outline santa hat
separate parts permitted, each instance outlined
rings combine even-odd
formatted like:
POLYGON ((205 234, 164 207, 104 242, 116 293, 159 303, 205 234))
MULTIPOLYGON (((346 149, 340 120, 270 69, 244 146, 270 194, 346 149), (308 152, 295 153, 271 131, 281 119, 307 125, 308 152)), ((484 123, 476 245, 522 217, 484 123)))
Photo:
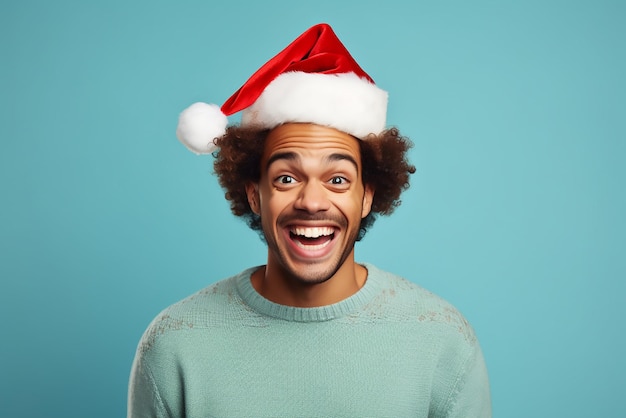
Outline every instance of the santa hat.
POLYGON ((253 74, 247 82, 220 107, 214 104, 195 103, 181 113, 177 130, 178 139, 192 151, 199 154, 207 154, 215 150, 214 139, 224 135, 228 122, 227 117, 242 110, 241 126, 257 127, 261 129, 271 129, 281 124, 291 122, 313 123, 334 128, 360 138, 380 133, 386 126, 387 93, 376 86, 371 78, 357 63, 328 24, 319 24, 310 28, 253 74))

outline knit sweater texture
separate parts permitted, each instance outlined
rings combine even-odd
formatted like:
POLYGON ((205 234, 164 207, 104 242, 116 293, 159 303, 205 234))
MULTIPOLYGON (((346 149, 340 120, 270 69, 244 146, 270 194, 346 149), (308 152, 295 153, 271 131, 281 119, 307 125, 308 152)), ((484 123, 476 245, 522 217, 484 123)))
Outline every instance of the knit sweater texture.
POLYGON ((203 417, 450 417, 479 418, 492 416, 488 377, 481 350, 473 330, 465 319, 453 306, 417 285, 365 263, 368 273, 367 281, 358 292, 341 302, 317 308, 299 308, 276 304, 264 298, 252 287, 250 278, 256 267, 214 284, 167 308, 149 325, 138 346, 131 373, 128 402, 128 417, 203 417))

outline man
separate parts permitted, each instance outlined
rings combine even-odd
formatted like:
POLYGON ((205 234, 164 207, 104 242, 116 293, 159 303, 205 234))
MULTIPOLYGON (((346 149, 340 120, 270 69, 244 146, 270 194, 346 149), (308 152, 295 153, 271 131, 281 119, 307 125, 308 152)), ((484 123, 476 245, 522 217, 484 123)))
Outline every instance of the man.
POLYGON ((380 214, 391 214, 414 169, 405 158, 411 143, 395 129, 385 129, 387 96, 357 64, 327 24, 312 27, 260 69, 219 110, 215 105, 195 104, 181 114, 177 136, 195 153, 215 153, 215 170, 234 214, 243 217, 250 227, 260 232, 268 247, 267 264, 220 281, 166 309, 152 322, 139 345, 130 378, 128 417, 314 417, 487 417, 491 416, 488 380, 481 350, 471 327, 453 306, 412 283, 369 264, 355 263, 354 246, 380 214), (226 116, 243 110, 241 125, 226 127, 226 116))

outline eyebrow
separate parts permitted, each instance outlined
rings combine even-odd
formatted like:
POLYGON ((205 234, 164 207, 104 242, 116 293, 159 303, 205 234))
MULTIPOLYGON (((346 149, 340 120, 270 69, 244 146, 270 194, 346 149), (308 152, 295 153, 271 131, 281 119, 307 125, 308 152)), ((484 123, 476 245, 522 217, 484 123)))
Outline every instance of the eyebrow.
POLYGON ((278 160, 282 160, 295 161, 299 160, 299 158, 297 154, 292 152, 284 152, 280 153, 277 153, 271 156, 267 161, 265 169, 267 170, 272 164, 278 160))
MULTIPOLYGON (((297 161, 301 160, 300 159, 299 155, 293 152, 281 152, 273 155, 269 158, 266 164, 266 170, 275 162, 279 160, 297 161)), ((358 174, 358 164, 354 157, 351 155, 343 153, 333 153, 324 158, 326 162, 347 161, 353 164, 358 174)))
POLYGON ((329 162, 342 161, 344 160, 349 162, 353 164, 358 174, 359 171, 358 168, 358 164, 357 162, 352 155, 341 153, 334 153, 329 155, 326 159, 329 162))

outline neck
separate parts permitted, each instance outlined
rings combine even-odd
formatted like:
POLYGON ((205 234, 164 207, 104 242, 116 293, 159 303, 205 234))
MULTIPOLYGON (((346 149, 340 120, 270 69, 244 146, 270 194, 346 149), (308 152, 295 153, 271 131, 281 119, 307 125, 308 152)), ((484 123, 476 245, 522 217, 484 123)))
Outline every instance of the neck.
POLYGON ((272 257, 268 257, 268 262, 266 266, 256 271, 251 278, 252 284, 256 291, 267 299, 278 304, 296 307, 315 307, 324 306, 339 302, 353 295, 364 285, 367 277, 367 270, 362 266, 354 262, 354 249, 337 271, 329 278, 322 282, 307 282, 290 274, 278 263, 272 257))

